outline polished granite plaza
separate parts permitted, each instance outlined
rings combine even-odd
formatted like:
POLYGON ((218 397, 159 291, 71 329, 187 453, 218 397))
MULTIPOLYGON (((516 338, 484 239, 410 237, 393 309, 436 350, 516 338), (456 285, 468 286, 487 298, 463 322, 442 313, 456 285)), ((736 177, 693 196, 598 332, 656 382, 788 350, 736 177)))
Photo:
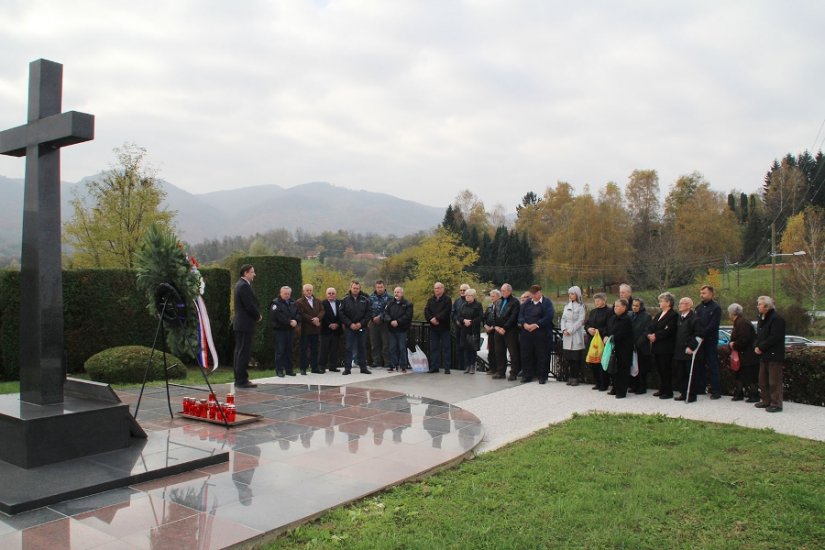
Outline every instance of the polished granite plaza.
MULTIPOLYGON (((222 548, 256 541, 315 517, 328 509, 464 460, 482 440, 483 429, 477 417, 449 403, 389 390, 344 386, 261 384, 258 388, 236 391, 238 411, 260 415, 260 421, 230 428, 169 415, 164 388, 153 388, 143 395, 137 419, 151 437, 167 443, 149 446, 137 462, 172 461, 183 449, 211 447, 217 452, 229 452, 229 461, 163 479, 132 485, 10 516, 0 513, 0 549, 222 548)), ((183 395, 206 397, 191 390, 172 388, 172 404, 177 413, 183 395)), ((137 390, 118 393, 133 408, 138 396, 137 390)), ((229 386, 216 386, 219 396, 228 392, 229 386)))

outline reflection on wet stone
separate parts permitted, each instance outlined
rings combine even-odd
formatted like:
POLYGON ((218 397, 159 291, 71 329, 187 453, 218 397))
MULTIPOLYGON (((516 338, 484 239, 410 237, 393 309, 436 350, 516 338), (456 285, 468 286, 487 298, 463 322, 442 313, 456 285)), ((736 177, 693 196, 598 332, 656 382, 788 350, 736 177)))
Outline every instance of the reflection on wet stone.
MULTIPOLYGON (((20 524, 29 527, 75 521, 82 529, 71 528, 71 547, 90 547, 107 541, 123 547, 222 547, 236 544, 400 482, 466 455, 482 441, 483 427, 474 415, 442 401, 390 391, 351 387, 262 384, 255 390, 236 392, 239 411, 261 414, 261 422, 231 429, 179 418, 172 420, 159 408, 157 418, 143 417, 144 409, 141 405, 141 420, 161 437, 149 443, 138 462, 172 460, 188 452, 229 449, 229 464, 209 466, 188 474, 158 480, 54 506, 20 524)), ((133 403, 138 389, 121 392, 124 402, 133 403)), ((17 525, 7 523, 1 527, 23 531, 17 525)), ((158 395, 158 405, 165 405, 165 395, 158 395)))

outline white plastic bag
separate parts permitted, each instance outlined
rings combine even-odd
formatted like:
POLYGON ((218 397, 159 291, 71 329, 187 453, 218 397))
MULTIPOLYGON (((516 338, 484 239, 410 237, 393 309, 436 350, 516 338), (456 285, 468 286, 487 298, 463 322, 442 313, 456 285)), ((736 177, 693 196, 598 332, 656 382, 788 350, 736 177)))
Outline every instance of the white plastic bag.
POLYGON ((428 360, 426 354, 420 347, 416 345, 415 351, 411 352, 408 351, 408 359, 413 372, 428 372, 429 368, 428 360))
POLYGON ((639 375, 638 357, 637 353, 634 349, 632 360, 632 363, 630 371, 630 375, 631 377, 635 377, 639 375))

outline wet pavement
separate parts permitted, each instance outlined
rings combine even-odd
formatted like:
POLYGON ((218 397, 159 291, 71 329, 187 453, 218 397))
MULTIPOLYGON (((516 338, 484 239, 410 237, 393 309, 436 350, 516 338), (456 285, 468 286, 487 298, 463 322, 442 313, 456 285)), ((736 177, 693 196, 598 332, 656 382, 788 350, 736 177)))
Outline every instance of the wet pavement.
MULTIPOLYGON (((292 378, 289 384, 273 383, 235 392, 239 412, 261 415, 258 422, 230 428, 179 417, 170 420, 164 388, 153 388, 143 395, 137 420, 148 433, 165 433, 171 449, 212 444, 216 450, 229 451, 229 462, 149 482, 133 485, 11 516, 0 514, 0 549, 151 548, 222 548, 241 543, 251 543, 266 534, 272 535, 340 505, 456 463, 469 456, 483 438, 483 429, 477 417, 447 402, 388 389, 312 384, 292 378)), ((198 394, 191 390, 172 388, 173 410, 177 411, 183 396, 198 394)), ((133 407, 137 399, 137 390, 118 393, 133 407)), ((231 388, 216 385, 217 395, 224 395, 231 388)))

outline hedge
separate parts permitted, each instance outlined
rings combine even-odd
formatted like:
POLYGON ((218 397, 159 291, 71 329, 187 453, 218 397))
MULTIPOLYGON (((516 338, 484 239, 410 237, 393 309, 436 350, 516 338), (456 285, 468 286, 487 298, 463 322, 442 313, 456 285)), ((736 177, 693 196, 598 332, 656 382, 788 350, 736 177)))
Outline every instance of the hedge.
MULTIPOLYGON (((151 353, 151 348, 143 346, 121 346, 104 350, 90 357, 83 365, 91 380, 110 384, 117 383, 142 383, 145 374, 147 380, 165 380, 163 354, 159 352, 151 353), (147 372, 150 356, 152 357, 151 365, 147 372)), ((181 360, 171 354, 166 354, 166 365, 169 370, 169 378, 183 378, 187 377, 187 371, 181 360)))
POLYGON ((296 299, 301 296, 302 280, 301 262, 300 258, 277 256, 256 256, 238 258, 233 276, 234 280, 233 284, 238 281, 240 266, 250 264, 254 266, 256 274, 253 284, 253 288, 259 302, 263 319, 257 328, 252 347, 252 358, 258 362, 258 368, 265 368, 274 369, 274 338, 270 326, 268 312, 268 306, 272 299, 278 296, 281 286, 290 286, 293 290, 293 298, 296 299))
MULTIPOLYGON (((147 312, 145 296, 136 289, 134 271, 125 269, 90 269, 63 271, 64 325, 64 341, 68 373, 81 372, 87 358, 105 349, 125 345, 140 345, 151 346, 156 327, 156 320, 147 312)), ((19 292, 20 272, 7 271, 0 274, 0 380, 15 380, 19 378, 19 317, 20 313, 19 292)), ((229 318, 230 275, 225 269, 206 268, 201 270, 206 283, 205 301, 210 315, 214 337, 221 361, 230 364, 233 343, 229 318)))
MULTIPOLYGON (((797 403, 821 406, 825 406, 825 347, 794 347, 786 351, 786 356, 783 371, 783 399, 797 403)), ((724 348, 719 348, 721 386, 724 394, 732 395, 734 384, 734 374, 729 367, 729 352, 724 348)))

